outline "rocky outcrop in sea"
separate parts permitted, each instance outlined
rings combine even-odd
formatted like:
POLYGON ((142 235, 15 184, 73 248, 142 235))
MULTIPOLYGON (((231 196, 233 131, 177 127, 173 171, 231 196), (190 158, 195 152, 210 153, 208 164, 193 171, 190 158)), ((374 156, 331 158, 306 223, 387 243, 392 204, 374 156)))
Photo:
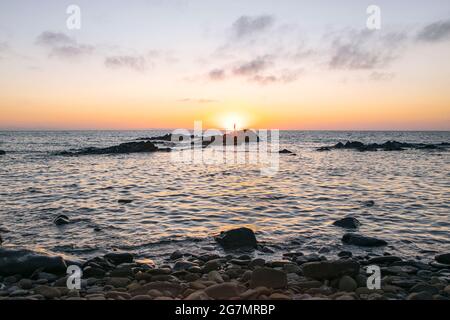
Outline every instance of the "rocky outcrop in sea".
POLYGON ((388 141, 384 143, 380 144, 376 143, 365 144, 361 142, 357 141, 347 141, 345 144, 341 142, 338 143, 333 146, 324 146, 317 149, 317 151, 345 150, 355 150, 363 152, 366 151, 402 151, 407 149, 428 150, 442 150, 450 147, 450 143, 431 144, 419 143, 407 143, 395 141, 388 141))

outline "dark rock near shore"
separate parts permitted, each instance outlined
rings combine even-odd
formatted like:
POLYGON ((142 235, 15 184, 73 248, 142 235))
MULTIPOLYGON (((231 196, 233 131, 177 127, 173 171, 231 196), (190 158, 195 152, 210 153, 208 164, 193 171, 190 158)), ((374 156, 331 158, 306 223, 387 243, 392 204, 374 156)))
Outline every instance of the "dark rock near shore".
POLYGON ((129 199, 119 199, 117 202, 120 204, 129 204, 133 202, 133 200, 129 199))
POLYGON ((450 265, 450 253, 444 253, 446 254, 442 254, 435 256, 435 259, 438 263, 450 265))
POLYGON ((367 207, 373 207, 375 204, 376 203, 372 200, 366 200, 368 201, 363 201, 363 205, 367 207))
POLYGON ((0 275, 5 276, 19 274, 25 276, 30 276, 38 269, 42 272, 46 272, 56 274, 62 274, 66 272, 67 266, 63 258, 58 256, 49 256, 24 249, 18 250, 0 248, 0 275))
POLYGON ((166 134, 162 136, 150 137, 144 137, 136 139, 136 140, 147 141, 171 141, 172 139, 172 134, 166 134))
POLYGON ((156 145, 149 141, 143 141, 139 142, 133 142, 125 143, 115 146, 104 148, 99 148, 93 147, 77 150, 58 153, 60 155, 74 156, 81 155, 94 155, 117 154, 142 153, 161 151, 158 147, 154 146, 156 145))
POLYGON ((312 278, 317 280, 334 279, 341 277, 345 275, 351 276, 355 276, 359 274, 360 267, 359 263, 353 260, 334 260, 336 261, 331 261, 309 262, 302 265, 304 275, 307 277, 312 278))
POLYGON ((387 242, 378 238, 368 237, 353 233, 346 233, 342 238, 342 242, 349 245, 353 245, 365 247, 374 247, 383 246, 387 245, 387 242))
POLYGON ((0 155, 5 155, 6 153, 4 150, 0 150, 0 155))
POLYGON ((61 214, 62 215, 58 215, 53 221, 54 224, 59 226, 69 224, 70 222, 70 220, 68 216, 61 214))
POLYGON ((407 149, 432 150, 443 149, 450 145, 447 143, 435 144, 413 143, 404 143, 396 141, 388 141, 384 143, 380 144, 375 143, 365 144, 361 142, 357 141, 348 141, 344 144, 340 142, 333 146, 326 146, 318 148, 317 151, 328 151, 334 149, 342 149, 362 151, 376 151, 380 150, 387 151, 401 151, 407 149))
POLYGON ((360 226, 360 221, 353 217, 345 217, 345 218, 338 220, 333 223, 333 225, 344 228, 356 229, 357 228, 360 226))
POLYGON ((247 228, 237 228, 239 229, 234 229, 222 232, 217 236, 216 235, 215 239, 223 248, 227 249, 250 248, 257 248, 257 241, 254 233, 251 229, 247 228))
POLYGON ((252 272, 250 284, 250 288, 264 287, 277 289, 280 288, 285 288, 287 285, 287 275, 282 271, 270 268, 263 267, 256 269, 252 272))
POLYGON ((294 155, 296 154, 291 151, 287 149, 283 149, 278 152, 281 154, 289 154, 294 155))
POLYGON ((124 263, 129 263, 133 262, 134 258, 132 254, 131 253, 123 252, 112 252, 114 253, 109 253, 105 255, 104 254, 104 258, 108 260, 112 263, 116 265, 118 265, 124 263))
POLYGON ((368 264, 389 264, 402 261, 402 259, 396 256, 381 256, 379 257, 375 257, 371 258, 368 260, 368 264))

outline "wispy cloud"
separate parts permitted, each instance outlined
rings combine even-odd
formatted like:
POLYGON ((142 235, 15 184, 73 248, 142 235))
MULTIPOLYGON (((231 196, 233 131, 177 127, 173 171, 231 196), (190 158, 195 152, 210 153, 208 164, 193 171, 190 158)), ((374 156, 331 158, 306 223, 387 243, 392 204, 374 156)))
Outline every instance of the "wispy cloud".
POLYGON ((221 80, 225 79, 226 73, 227 72, 223 69, 214 69, 210 71, 209 71, 208 75, 209 79, 214 80, 221 80))
POLYGON ((436 42, 446 40, 450 40, 450 20, 445 21, 440 21, 432 23, 426 26, 418 32, 417 36, 417 40, 427 42, 436 42))
POLYGON ((192 103, 205 104, 216 103, 220 101, 214 99, 196 98, 186 98, 178 100, 179 102, 188 103, 192 103))
POLYGON ((273 25, 274 21, 274 17, 270 15, 261 15, 259 16, 241 16, 233 23, 232 28, 233 36, 236 38, 242 38, 259 33, 269 28, 273 25))
POLYGON ((272 62, 271 62, 269 57, 258 57, 254 59, 240 64, 233 69, 233 74, 241 76, 247 76, 256 74, 262 71, 268 67, 272 62))
POLYGON ((381 72, 373 71, 369 76, 369 80, 374 81, 388 81, 392 80, 395 76, 395 74, 391 72, 381 72))
POLYGON ((331 69, 368 70, 378 68, 383 68, 387 66, 393 61, 398 58, 399 52, 407 38, 406 34, 393 32, 380 34, 369 30, 349 30, 339 34, 332 40, 330 50, 331 54, 328 65, 331 69))
POLYGON ((137 55, 136 56, 128 55, 121 56, 114 56, 106 57, 104 62, 106 67, 113 69, 126 68, 141 72, 147 70, 147 63, 145 57, 137 55))
POLYGON ((36 39, 35 43, 47 49, 49 57, 55 57, 65 59, 76 59, 86 55, 89 55, 93 53, 96 47, 90 45, 78 43, 75 39, 70 37, 63 33, 46 31, 39 35, 36 39))
POLYGON ((74 44, 75 40, 63 33, 47 31, 45 31, 42 33, 37 37, 35 42, 39 45, 53 47, 63 45, 74 44))

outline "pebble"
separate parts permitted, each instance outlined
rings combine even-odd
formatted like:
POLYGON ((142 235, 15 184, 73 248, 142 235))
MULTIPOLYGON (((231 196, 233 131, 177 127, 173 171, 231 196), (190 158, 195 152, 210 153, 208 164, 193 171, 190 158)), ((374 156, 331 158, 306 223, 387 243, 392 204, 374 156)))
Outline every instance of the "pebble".
POLYGON ((224 281, 222 277, 218 271, 213 270, 208 273, 208 278, 211 282, 212 281, 219 283, 223 283, 224 281))

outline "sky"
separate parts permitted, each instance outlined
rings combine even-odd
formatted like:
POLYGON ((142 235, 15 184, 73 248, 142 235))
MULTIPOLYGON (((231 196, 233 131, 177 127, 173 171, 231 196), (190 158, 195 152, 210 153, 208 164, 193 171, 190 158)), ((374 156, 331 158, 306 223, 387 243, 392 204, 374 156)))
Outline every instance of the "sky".
POLYGON ((240 128, 319 130, 450 130, 450 2, 446 0, 417 1, 353 0, 332 1, 270 0, 131 0, 127 1, 111 0, 39 0, 1 0, 0 5, 0 130, 33 130, 191 128, 195 121, 202 121, 204 128, 228 128, 235 123, 240 128), (370 15, 366 10, 371 4, 380 7, 381 29, 371 30, 365 25, 370 15), (80 29, 68 29, 67 20, 74 17, 66 9, 75 4, 80 10, 80 29))

